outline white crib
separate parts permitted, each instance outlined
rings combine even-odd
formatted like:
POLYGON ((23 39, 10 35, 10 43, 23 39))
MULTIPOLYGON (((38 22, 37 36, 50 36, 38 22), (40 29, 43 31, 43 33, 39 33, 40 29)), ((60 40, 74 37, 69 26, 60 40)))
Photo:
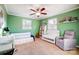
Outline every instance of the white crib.
POLYGON ((32 36, 31 38, 31 32, 27 32, 23 33, 14 33, 10 34, 14 37, 14 42, 16 45, 21 44, 28 43, 29 42, 33 42, 34 40, 32 36))

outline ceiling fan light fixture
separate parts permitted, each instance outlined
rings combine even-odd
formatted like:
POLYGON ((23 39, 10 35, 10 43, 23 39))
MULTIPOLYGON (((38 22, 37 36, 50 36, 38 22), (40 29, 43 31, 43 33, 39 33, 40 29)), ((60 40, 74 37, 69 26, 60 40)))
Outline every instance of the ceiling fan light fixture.
POLYGON ((41 13, 36 13, 37 16, 41 15, 39 14, 41 13))
POLYGON ((44 8, 37 8, 36 10, 34 9, 29 9, 35 13, 33 13, 29 15, 34 15, 34 14, 38 17, 40 17, 40 15, 46 15, 48 14, 44 11, 47 10, 43 7, 44 8))

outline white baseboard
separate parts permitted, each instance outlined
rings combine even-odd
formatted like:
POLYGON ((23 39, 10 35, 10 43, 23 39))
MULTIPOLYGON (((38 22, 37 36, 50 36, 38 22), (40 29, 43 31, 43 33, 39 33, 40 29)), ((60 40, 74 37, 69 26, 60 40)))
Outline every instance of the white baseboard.
POLYGON ((55 43, 55 40, 53 40, 53 41, 46 38, 42 37, 42 39, 51 43, 55 43))

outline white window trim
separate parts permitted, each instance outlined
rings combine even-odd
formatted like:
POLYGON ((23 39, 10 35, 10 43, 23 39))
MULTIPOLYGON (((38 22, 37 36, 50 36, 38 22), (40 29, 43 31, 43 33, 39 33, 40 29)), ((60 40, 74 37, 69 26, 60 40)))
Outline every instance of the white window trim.
POLYGON ((23 19, 22 24, 22 29, 25 30, 31 30, 32 28, 32 20, 23 19), (25 23, 30 22, 27 24, 25 23), (26 25, 26 26, 25 27, 25 25, 26 25))
POLYGON ((56 29, 57 30, 57 18, 50 19, 48 20, 48 30, 53 30, 53 29, 56 29), (54 20, 54 23, 51 23, 54 20), (53 26, 56 26, 53 28, 53 26), (55 20, 54 19, 55 19, 55 20), (56 21, 56 22, 55 21, 56 21), (49 23, 50 22, 50 23, 49 23), (50 26, 50 27, 49 27, 50 26))

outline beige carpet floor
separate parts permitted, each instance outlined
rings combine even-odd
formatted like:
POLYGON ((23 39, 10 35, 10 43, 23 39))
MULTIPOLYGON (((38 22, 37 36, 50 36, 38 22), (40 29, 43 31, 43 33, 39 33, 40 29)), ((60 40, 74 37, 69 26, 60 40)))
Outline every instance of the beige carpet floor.
POLYGON ((31 42, 19 45, 16 45, 16 49, 17 49, 15 53, 13 54, 16 55, 78 55, 79 53, 79 49, 75 49, 70 51, 64 51, 62 50, 54 44, 52 44, 42 40, 43 39, 37 38, 36 38, 35 42, 31 42))

